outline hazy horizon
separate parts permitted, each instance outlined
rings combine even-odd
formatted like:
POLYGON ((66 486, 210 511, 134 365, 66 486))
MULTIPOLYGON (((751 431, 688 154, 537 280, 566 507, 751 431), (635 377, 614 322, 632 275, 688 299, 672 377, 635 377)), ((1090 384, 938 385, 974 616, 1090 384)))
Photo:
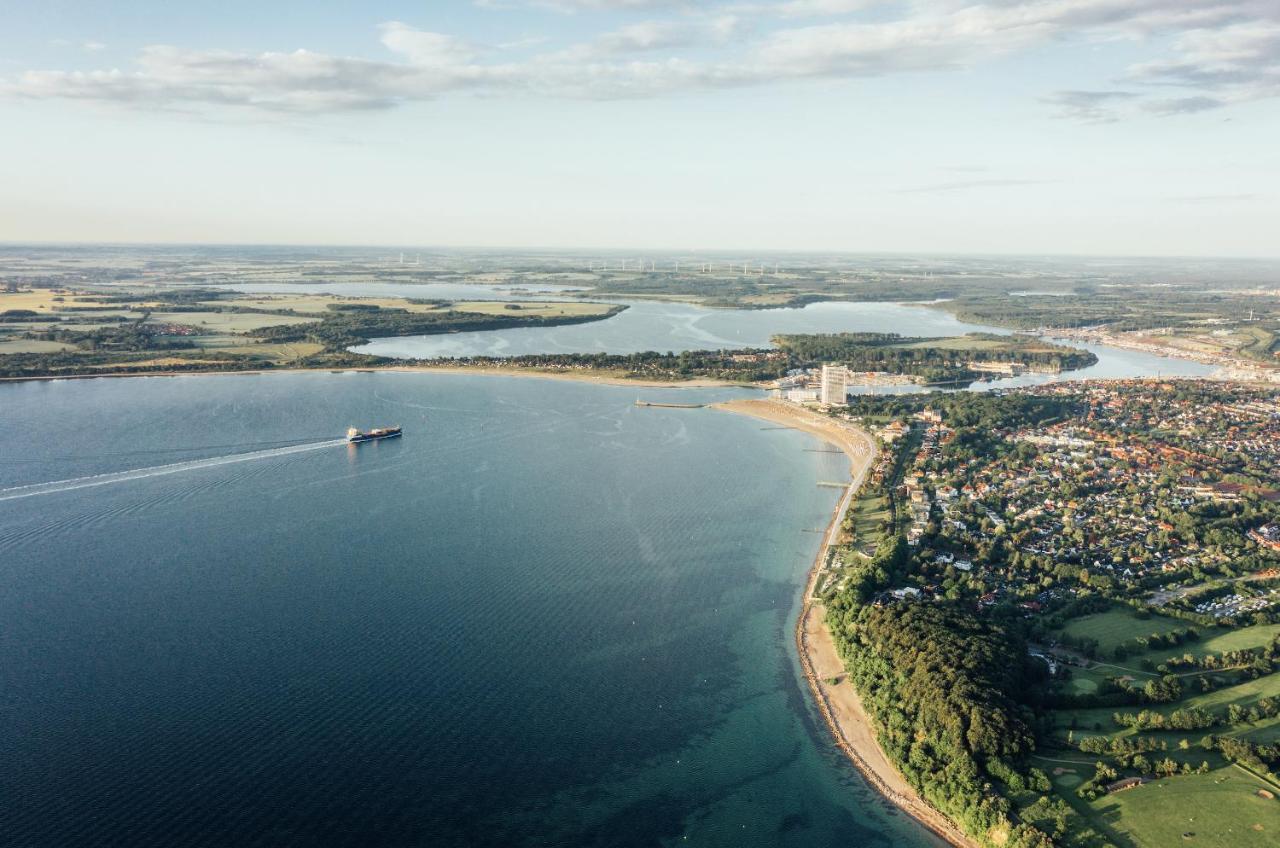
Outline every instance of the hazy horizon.
POLYGON ((848 257, 855 258, 978 259, 1036 260, 1098 260, 1171 261, 1184 260, 1259 263, 1280 263, 1280 253, 1249 255, 1201 254, 1158 254, 948 251, 926 250, 857 250, 716 246, 697 246, 686 248, 667 246, 598 246, 534 244, 415 244, 339 242, 197 241, 116 240, 112 241, 50 240, 0 240, 0 248, 17 249, 28 247, 44 249, 61 248, 87 249, 98 248, 177 248, 351 250, 405 251, 406 264, 413 261, 408 251, 443 254, 527 252, 556 254, 587 259, 605 254, 635 261, 642 253, 644 260, 697 256, 742 260, 753 257, 784 256, 802 259, 848 257))

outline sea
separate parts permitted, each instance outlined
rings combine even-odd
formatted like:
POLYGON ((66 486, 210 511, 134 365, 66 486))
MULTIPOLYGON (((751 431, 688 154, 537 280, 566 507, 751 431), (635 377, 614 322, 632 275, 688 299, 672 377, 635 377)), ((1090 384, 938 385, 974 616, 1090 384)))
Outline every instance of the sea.
MULTIPOLYGON (((635 389, 535 378, 388 372, 294 373, 42 381, 0 385, 0 739, 0 846, 130 846, 939 846, 938 840, 871 790, 833 744, 800 676, 792 634, 804 580, 839 491, 818 484, 847 478, 847 461, 806 435, 717 410, 637 407, 634 400, 698 403, 753 395, 748 389, 635 389), (403 438, 350 447, 340 439, 348 426, 403 425, 403 438)), ((920 306, 828 304, 739 314, 668 304, 639 304, 599 324, 384 341, 401 352, 524 351, 682 349, 709 341, 767 343, 766 326, 947 334, 972 326, 920 306)), ((1097 377, 1198 373, 1193 363, 1103 349, 1097 377)))
POLYGON ((540 379, 431 374, 328 372, 50 381, 0 385, 0 722, 0 844, 8 846, 928 846, 938 841, 870 790, 830 741, 798 670, 792 633, 800 591, 838 491, 816 485, 847 474, 847 462, 805 435, 714 409, 637 408, 635 398, 697 402, 747 395, 741 390, 638 390, 540 379), (348 426, 403 425, 403 438, 352 447, 338 440, 348 426))

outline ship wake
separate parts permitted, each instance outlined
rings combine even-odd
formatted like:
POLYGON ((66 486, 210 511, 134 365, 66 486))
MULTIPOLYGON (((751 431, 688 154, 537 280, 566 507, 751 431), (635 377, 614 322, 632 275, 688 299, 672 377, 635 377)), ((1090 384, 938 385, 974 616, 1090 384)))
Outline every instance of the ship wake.
POLYGON ((335 439, 284 447, 233 454, 102 474, 0 489, 0 501, 51 494, 79 489, 102 486, 226 465, 274 458, 347 444, 345 439, 335 439))

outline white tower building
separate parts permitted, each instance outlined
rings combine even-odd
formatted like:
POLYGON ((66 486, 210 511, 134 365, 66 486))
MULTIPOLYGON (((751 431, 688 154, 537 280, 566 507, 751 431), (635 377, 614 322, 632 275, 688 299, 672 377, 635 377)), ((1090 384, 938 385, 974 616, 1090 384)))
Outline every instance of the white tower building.
POLYGON ((823 364, 821 373, 822 381, 820 393, 820 403, 831 405, 847 405, 847 385, 849 374, 846 366, 834 364, 823 364))

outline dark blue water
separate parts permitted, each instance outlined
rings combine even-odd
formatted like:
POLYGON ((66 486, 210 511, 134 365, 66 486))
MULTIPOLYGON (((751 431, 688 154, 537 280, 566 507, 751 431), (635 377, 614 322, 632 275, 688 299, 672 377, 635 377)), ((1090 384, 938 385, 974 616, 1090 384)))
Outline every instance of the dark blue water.
MULTIPOLYGON (((410 374, 297 374, 52 382, 0 386, 0 703, 0 844, 16 846, 931 845, 933 840, 871 793, 832 746, 799 679, 790 634, 805 570, 836 494, 813 484, 841 474, 841 457, 805 451, 810 438, 717 411, 635 408, 635 390, 533 380, 410 374), (404 439, 351 447, 326 442, 348 427, 395 423, 407 428, 404 439)), ((650 399, 733 395, 650 390, 650 399)))

